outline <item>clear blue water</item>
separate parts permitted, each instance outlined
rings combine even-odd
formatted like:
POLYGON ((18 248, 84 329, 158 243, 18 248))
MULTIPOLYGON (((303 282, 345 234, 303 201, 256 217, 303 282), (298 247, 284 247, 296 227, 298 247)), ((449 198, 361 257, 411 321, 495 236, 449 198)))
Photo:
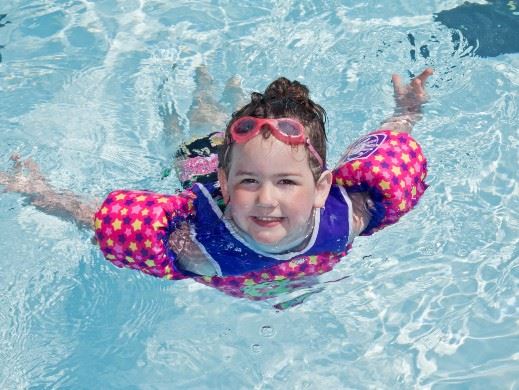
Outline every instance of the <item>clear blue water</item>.
POLYGON ((0 169, 9 169, 11 152, 34 158, 56 187, 101 198, 113 188, 145 188, 172 192, 179 185, 172 176, 160 181, 160 173, 170 162, 174 146, 192 135, 186 116, 193 96, 195 67, 205 63, 214 77, 217 96, 230 76, 240 74, 246 91, 261 90, 279 74, 303 81, 328 112, 331 162, 336 160, 346 145, 390 115, 393 107, 390 74, 413 74, 430 65, 435 68, 423 121, 414 130, 429 156, 430 187, 416 209, 397 224, 369 238, 358 238, 351 253, 330 273, 321 278, 320 292, 308 296, 304 303, 283 311, 272 308, 277 301, 255 302, 233 298, 189 280, 172 283, 110 266, 90 242, 91 233, 56 217, 43 214, 17 194, 0 193, 0 303, 0 389, 49 388, 159 389, 164 388, 287 389, 408 388, 516 389, 519 385, 519 192, 517 171, 519 158, 519 54, 483 58, 465 41, 452 43, 450 30, 433 20, 432 14, 462 4, 461 0, 396 1, 201 1, 129 0, 77 1, 7 0, 0 5, 0 55, 0 130, 0 169), (173 140, 165 136, 158 107, 174 101, 186 126, 173 140))

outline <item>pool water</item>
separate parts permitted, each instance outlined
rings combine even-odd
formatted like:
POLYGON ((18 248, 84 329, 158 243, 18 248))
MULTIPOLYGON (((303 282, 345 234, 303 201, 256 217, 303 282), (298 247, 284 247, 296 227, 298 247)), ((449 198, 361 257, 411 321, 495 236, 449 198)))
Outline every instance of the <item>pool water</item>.
MULTIPOLYGON (((175 147, 202 130, 190 128, 187 117, 195 86, 195 68, 205 64, 214 79, 214 96, 219 97, 229 76, 241 75, 245 91, 261 90, 280 74, 308 85, 314 99, 327 109, 330 163, 336 162, 345 147, 393 112, 391 72, 410 77, 429 65, 436 70, 428 85, 431 98, 414 133, 429 157, 429 189, 416 208, 397 224, 369 237, 357 239, 350 254, 316 285, 263 302, 234 298, 190 280, 170 282, 110 266, 91 242, 91 233, 58 216, 44 215, 18 194, 0 193, 0 253, 0 389, 50 388, 157 389, 166 388, 287 389, 411 388, 514 389, 519 387, 519 174, 519 56, 516 52, 481 57, 474 41, 434 20, 433 14, 460 6, 464 0, 393 1, 201 1, 129 0, 75 1, 9 0, 0 6, 0 115, 1 120, 0 169, 8 170, 13 151, 37 161, 54 186, 100 199, 114 188, 141 188, 172 193, 180 186, 174 175, 162 179, 162 172, 170 166, 175 147), (165 132, 161 112, 175 104, 183 127, 175 133, 165 132)), ((224 98, 223 108, 229 115, 233 108, 224 98)), ((515 2, 506 2, 513 16, 515 2)))

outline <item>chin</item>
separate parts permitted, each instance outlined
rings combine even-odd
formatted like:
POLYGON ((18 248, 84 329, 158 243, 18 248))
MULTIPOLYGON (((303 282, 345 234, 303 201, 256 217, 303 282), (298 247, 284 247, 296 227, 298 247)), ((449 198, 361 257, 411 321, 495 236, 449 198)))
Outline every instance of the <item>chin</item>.
POLYGON ((282 241, 282 238, 273 237, 257 236, 253 236, 254 240, 261 244, 266 245, 276 246, 278 244, 282 241))

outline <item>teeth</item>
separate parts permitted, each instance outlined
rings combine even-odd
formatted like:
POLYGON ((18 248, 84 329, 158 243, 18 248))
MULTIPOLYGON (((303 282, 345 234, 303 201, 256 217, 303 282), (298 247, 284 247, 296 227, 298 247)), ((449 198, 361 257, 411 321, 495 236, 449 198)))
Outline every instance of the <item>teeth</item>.
POLYGON ((264 221, 272 221, 279 220, 280 217, 255 217, 259 220, 264 221))

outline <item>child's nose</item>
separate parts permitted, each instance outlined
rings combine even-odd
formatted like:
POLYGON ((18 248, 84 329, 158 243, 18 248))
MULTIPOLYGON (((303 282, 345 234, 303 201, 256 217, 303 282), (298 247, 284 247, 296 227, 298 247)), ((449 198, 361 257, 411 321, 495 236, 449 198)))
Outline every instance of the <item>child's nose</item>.
POLYGON ((275 207, 277 204, 277 202, 275 194, 275 190, 272 185, 266 184, 264 184, 259 187, 257 202, 258 206, 263 207, 275 207))

